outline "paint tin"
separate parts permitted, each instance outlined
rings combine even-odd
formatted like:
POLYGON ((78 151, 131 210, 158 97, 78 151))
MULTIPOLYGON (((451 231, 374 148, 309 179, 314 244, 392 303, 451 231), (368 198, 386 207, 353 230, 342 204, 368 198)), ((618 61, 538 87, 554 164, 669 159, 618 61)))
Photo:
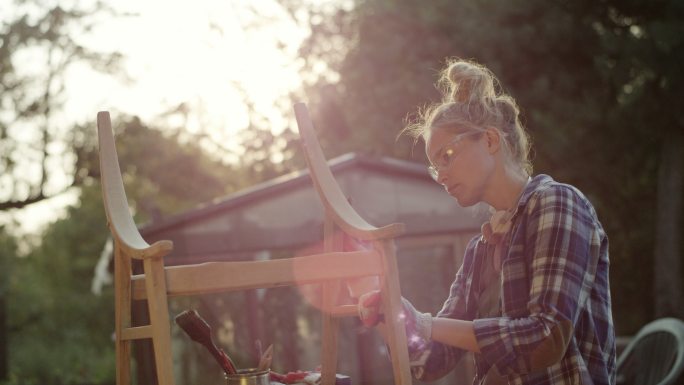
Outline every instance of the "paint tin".
POLYGON ((251 368, 247 369, 239 369, 237 374, 231 375, 226 375, 226 385, 270 385, 270 375, 269 377, 270 370, 259 370, 255 368, 251 368))

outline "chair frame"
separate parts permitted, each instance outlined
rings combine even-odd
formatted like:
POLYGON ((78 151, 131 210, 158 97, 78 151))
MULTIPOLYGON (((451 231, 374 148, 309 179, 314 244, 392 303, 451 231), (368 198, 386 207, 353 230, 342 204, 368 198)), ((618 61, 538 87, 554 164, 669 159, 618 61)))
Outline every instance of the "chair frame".
POLYGON ((621 369, 626 361, 642 339, 648 335, 659 332, 666 332, 672 334, 677 341, 678 349, 673 368, 657 385, 666 385, 675 384, 684 371, 684 321, 674 318, 662 318, 651 322, 644 326, 639 331, 624 349, 620 355, 617 362, 617 371, 619 376, 621 369))
POLYGON ((388 331, 388 342, 396 385, 410 385, 411 381, 405 331, 399 315, 402 308, 394 243, 394 239, 404 232, 404 224, 392 224, 378 228, 369 224, 359 216, 344 197, 328 166, 317 139, 305 104, 296 104, 295 110, 305 154, 313 182, 325 209, 324 234, 324 252, 316 255, 265 261, 233 262, 212 262, 189 265, 164 267, 164 259, 173 249, 172 241, 162 240, 150 245, 142 238, 132 218, 124 188, 109 114, 106 110, 97 114, 102 192, 108 225, 114 240, 115 327, 116 369, 117 385, 131 384, 130 371, 131 341, 151 338, 158 384, 174 385, 168 298, 173 297, 317 283, 323 286, 322 384, 334 385, 337 362, 337 340, 339 317, 357 316, 356 305, 342 305, 335 303, 341 286, 347 281, 365 277, 379 276, 388 331), (335 240, 336 227, 355 238, 371 241, 372 249, 362 251, 343 252, 335 240), (133 300, 147 300, 150 321, 148 325, 131 326, 131 306, 133 300), (131 267, 134 260, 142 261, 144 274, 134 274, 131 267))

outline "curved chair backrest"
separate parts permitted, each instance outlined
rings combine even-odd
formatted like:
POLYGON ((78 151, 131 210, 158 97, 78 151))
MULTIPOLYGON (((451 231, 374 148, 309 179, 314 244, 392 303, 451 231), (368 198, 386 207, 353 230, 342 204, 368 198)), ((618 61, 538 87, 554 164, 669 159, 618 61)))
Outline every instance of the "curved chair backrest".
POLYGON ((404 224, 396 223, 377 228, 367 222, 352 208, 335 179, 328 165, 315 133, 308 109, 304 103, 296 103, 294 108, 300 134, 304 149, 304 153, 316 188, 327 210, 332 216, 336 224, 342 229, 357 238, 365 240, 374 239, 393 238, 404 232, 404 224))
POLYGON ((97 118, 101 180, 105 209, 110 229, 121 246, 127 249, 136 250, 146 249, 150 247, 140 234, 134 222, 130 212, 121 175, 111 124, 109 112, 103 111, 98 113, 97 118))
MULTIPOLYGON (((395 384, 400 385, 411 385, 411 379, 406 337, 403 322, 400 317, 401 299, 396 258, 393 246, 395 238, 404 232, 405 224, 397 223, 378 228, 368 223, 352 208, 332 174, 315 134, 306 104, 296 103, 294 109, 305 156, 313 183, 324 206, 326 214, 324 229, 324 241, 326 252, 334 249, 332 240, 334 229, 328 218, 345 233, 357 239, 374 241, 373 249, 381 254, 386 271, 384 278, 380 280, 386 319, 392 321, 386 322, 387 342, 391 358, 395 384)), ((336 360, 337 331, 330 331, 336 327, 330 312, 324 312, 323 323, 324 356, 322 362, 323 369, 322 376, 332 383, 334 379, 336 360)), ((325 283, 322 290, 324 307, 334 303, 338 296, 341 281, 325 283)), ((347 282, 350 294, 356 292, 362 294, 360 288, 365 285, 357 280, 356 282, 347 282)))
POLYGON ((652 322, 643 327, 632 340, 621 354, 617 362, 618 384, 661 385, 676 384, 684 369, 684 322, 674 318, 664 318, 652 322))

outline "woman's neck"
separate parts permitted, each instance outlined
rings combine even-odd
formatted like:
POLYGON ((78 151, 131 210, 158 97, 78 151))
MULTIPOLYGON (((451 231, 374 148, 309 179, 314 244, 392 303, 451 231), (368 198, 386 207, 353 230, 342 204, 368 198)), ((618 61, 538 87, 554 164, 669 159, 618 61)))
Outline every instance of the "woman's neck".
POLYGON ((494 174, 484 200, 497 211, 508 210, 515 207, 528 181, 529 177, 524 173, 511 170, 500 169, 500 172, 494 174))

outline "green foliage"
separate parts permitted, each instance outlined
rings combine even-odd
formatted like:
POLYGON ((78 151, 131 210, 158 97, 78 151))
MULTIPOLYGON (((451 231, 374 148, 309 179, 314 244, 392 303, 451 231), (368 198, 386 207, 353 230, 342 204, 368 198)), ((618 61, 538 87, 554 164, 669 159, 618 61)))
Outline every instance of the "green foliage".
MULTIPOLYGON (((235 166, 226 164, 208 155, 198 143, 190 141, 181 142, 178 132, 165 133, 161 128, 147 126, 136 117, 122 116, 114 119, 113 123, 117 153, 127 196, 139 223, 184 211, 234 190, 246 186, 235 166)), ((80 150, 79 155, 78 171, 86 186, 99 183, 99 163, 95 131, 92 124, 77 129, 73 135, 80 150)))
POLYGON ((17 242, 11 235, 7 233, 5 227, 0 227, 0 382, 7 378, 8 372, 8 362, 7 358, 8 350, 8 338, 7 323, 8 319, 7 304, 7 300, 9 296, 10 283, 10 279, 13 275, 14 266, 17 253, 17 242))
POLYGON ((91 186, 83 189, 79 205, 68 209, 67 218, 59 220, 49 227, 43 237, 41 245, 24 258, 18 259, 11 285, 11 294, 8 299, 10 340, 10 377, 21 383, 66 384, 73 383, 102 383, 113 377, 113 301, 111 289, 99 297, 90 292, 94 267, 107 236, 106 221, 102 208, 99 189, 91 186))
POLYGON ((120 122, 122 129, 117 132, 117 148, 126 190, 132 198, 129 203, 135 205, 136 212, 144 216, 141 219, 181 212, 201 203, 207 202, 226 193, 229 188, 236 189, 237 185, 231 180, 232 168, 206 155, 200 147, 192 142, 180 145, 177 136, 165 136, 161 130, 148 128, 137 117, 120 122))
MULTIPOLYGON (((42 242, 24 258, 2 258, 2 263, 10 262, 14 265, 8 296, 8 328, 11 332, 9 348, 10 366, 9 383, 73 384, 92 383, 114 383, 114 347, 112 336, 114 329, 113 289, 109 285, 100 296, 91 293, 91 286, 95 267, 109 233, 106 222, 99 183, 96 178, 98 171, 93 124, 89 129, 76 134, 84 151, 81 164, 84 181, 77 204, 67 209, 66 216, 50 225, 42 236, 42 242)), ((122 128, 117 137, 117 146, 129 200, 134 206, 139 221, 159 215, 177 212, 220 195, 226 191, 230 173, 221 163, 208 157, 193 143, 179 144, 176 137, 166 137, 159 131, 145 126, 137 118, 128 118, 115 125, 122 128)))
POLYGON ((7 233, 5 227, 0 227, 0 296, 6 294, 9 279, 12 275, 14 260, 17 255, 17 245, 16 240, 14 237, 7 233))
POLYGON ((232 178, 237 182, 235 186, 250 186, 279 176, 287 173, 303 169, 306 165, 301 152, 298 134, 293 133, 292 129, 287 129, 275 136, 268 126, 261 126, 254 121, 250 127, 242 132, 239 139, 244 153, 239 162, 232 170, 232 178))

